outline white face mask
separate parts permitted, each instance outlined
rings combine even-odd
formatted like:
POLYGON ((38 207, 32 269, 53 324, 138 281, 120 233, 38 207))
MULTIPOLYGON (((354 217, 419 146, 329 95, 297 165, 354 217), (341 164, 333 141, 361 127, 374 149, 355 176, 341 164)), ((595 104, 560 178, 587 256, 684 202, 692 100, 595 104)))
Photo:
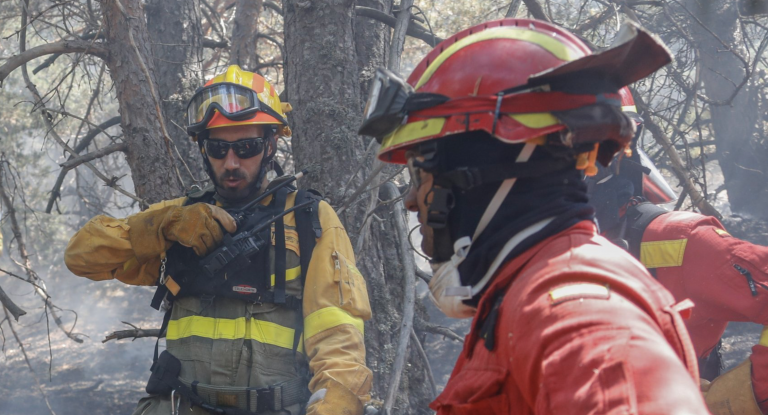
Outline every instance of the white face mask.
POLYGON ((434 272, 429 284, 430 292, 430 298, 437 307, 447 316, 453 318, 470 318, 474 316, 476 309, 463 303, 463 300, 467 300, 472 298, 472 286, 462 286, 459 274, 458 267, 465 259, 470 247, 471 243, 469 236, 458 239, 454 244, 454 249, 455 253, 449 261, 435 264, 430 264, 434 272))

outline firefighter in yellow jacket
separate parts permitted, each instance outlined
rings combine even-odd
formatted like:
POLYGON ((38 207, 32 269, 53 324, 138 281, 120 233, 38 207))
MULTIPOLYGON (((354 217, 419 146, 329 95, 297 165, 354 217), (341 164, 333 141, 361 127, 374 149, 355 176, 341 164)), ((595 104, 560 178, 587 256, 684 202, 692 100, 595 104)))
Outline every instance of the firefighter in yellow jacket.
POLYGON ((362 414, 371 387, 372 373, 366 366, 363 325, 371 316, 365 281, 356 267, 349 238, 333 209, 312 192, 296 191, 283 176, 275 179, 275 135, 290 134, 284 116, 291 106, 281 103, 273 87, 261 76, 233 66, 211 80, 191 98, 188 108, 188 132, 197 140, 214 186, 182 198, 160 202, 143 212, 121 219, 97 215, 72 237, 64 259, 72 273, 94 280, 116 279, 131 285, 159 285, 152 305, 158 308, 165 302, 166 351, 156 353, 147 390, 150 396, 141 400, 135 414, 174 414, 182 407, 184 413, 244 415, 257 414, 362 414), (256 242, 246 247, 236 236, 254 223, 262 224, 247 241, 256 242), (254 254, 230 259, 233 246, 254 254))

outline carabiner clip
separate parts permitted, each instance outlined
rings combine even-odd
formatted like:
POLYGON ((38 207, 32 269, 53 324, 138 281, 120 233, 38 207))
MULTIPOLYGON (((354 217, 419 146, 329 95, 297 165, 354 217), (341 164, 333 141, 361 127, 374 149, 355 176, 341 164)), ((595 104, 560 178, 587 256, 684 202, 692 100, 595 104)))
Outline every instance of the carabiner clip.
POLYGON ((176 392, 174 388, 171 393, 171 415, 179 415, 179 409, 181 401, 181 396, 178 397, 178 402, 176 398, 176 392))
POLYGON ((164 286, 167 281, 166 271, 166 267, 167 257, 163 257, 161 260, 160 273, 159 281, 159 285, 164 286))

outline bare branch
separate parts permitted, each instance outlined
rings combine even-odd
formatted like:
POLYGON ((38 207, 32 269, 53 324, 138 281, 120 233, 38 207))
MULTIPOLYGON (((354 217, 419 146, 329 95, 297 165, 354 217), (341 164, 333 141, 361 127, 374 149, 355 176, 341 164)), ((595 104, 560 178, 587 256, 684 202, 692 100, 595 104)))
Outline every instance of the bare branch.
POLYGON ((518 11, 521 4, 521 0, 515 0, 511 1, 508 9, 504 16, 507 18, 512 18, 516 17, 518 11))
POLYGON ((227 40, 222 40, 218 41, 214 39, 210 38, 203 38, 202 42, 202 46, 205 48, 213 49, 220 48, 228 48, 229 46, 229 41, 227 40))
POLYGON ((25 310, 21 309, 19 306, 14 303, 0 286, 0 302, 14 318, 18 322, 19 317, 27 314, 25 310))
POLYGON ((266 0, 263 2, 263 6, 266 10, 267 8, 271 9, 277 13, 277 14, 282 15, 282 8, 276 3, 272 1, 266 0))
POLYGON ((430 333, 443 336, 455 341, 462 342, 464 341, 464 338, 459 335, 452 330, 447 327, 437 325, 423 321, 424 320, 416 319, 416 330, 430 333))
MULTIPOLYGON (((111 118, 88 132, 73 149, 73 153, 77 155, 88 147, 96 136, 112 126, 119 124, 122 121, 120 115, 115 117, 111 118)), ((60 196, 60 190, 69 169, 62 169, 51 191, 51 195, 46 208, 46 213, 51 213, 53 207, 55 202, 60 196)), ((70 160, 74 158, 74 156, 70 156, 70 160)))
MULTIPOLYGON (((400 380, 407 356, 407 349, 413 325, 415 306, 415 262, 412 252, 409 248, 408 237, 408 230, 402 213, 405 209, 401 200, 394 207, 394 223, 400 243, 400 251, 404 274, 405 297, 403 303, 403 318, 400 330, 398 346, 387 395, 383 407, 386 414, 390 414, 395 400, 395 396, 399 388, 400 380)), ((393 194, 397 194, 398 190, 394 184, 388 183, 384 185, 390 187, 389 191, 393 194)))
MULTIPOLYGON (((357 16, 370 18, 385 24, 390 27, 395 28, 397 19, 393 16, 379 10, 372 8, 360 6, 356 6, 355 9, 357 16)), ((410 22, 406 31, 406 35, 423 41, 433 47, 445 39, 432 35, 427 29, 415 22, 410 22)))
POLYGON ((149 337, 156 338, 160 337, 160 329, 143 329, 132 324, 128 322, 123 321, 121 322, 134 328, 130 330, 125 330, 115 331, 106 336, 102 343, 112 340, 119 340, 129 338, 133 339, 149 337))
POLYGON ((120 151, 124 151, 127 149, 127 145, 125 142, 121 142, 107 146, 103 148, 76 158, 71 159, 59 165, 66 170, 71 170, 79 165, 92 160, 103 157, 112 153, 120 151))
POLYGON ((8 323, 8 325, 14 337, 19 345, 21 352, 36 384, 37 389, 41 394, 49 411, 52 415, 56 415, 52 408, 44 391, 35 373, 23 344, 16 331, 8 315, 8 310, 4 309, 8 323))
POLYGON ((432 399, 437 398, 437 388, 432 369, 427 356, 419 339, 415 331, 411 328, 411 338, 415 346, 425 365, 425 369, 428 378, 430 382, 431 389, 433 394, 432 399))
POLYGON ((23 51, 18 54, 11 57, 0 67, 0 85, 9 74, 14 70, 28 62, 36 58, 47 55, 61 53, 85 53, 97 56, 103 58, 108 54, 107 50, 103 45, 74 39, 45 44, 23 51))
POLYGON ((433 276, 422 270, 417 267, 415 271, 416 271, 416 275, 428 284, 431 280, 432 277, 433 276))
MULTIPOLYGON (((648 129, 656 142, 661 145, 668 156, 672 165, 672 169, 679 181, 691 198, 692 203, 702 214, 715 217, 719 219, 723 217, 705 198, 703 194, 696 188, 688 174, 687 170, 682 160, 675 149, 670 139, 666 135, 660 126, 654 121, 652 117, 646 117, 644 124, 648 129)), ((652 113, 640 94, 633 90, 632 91, 636 104, 641 111, 652 115, 652 113)))
MULTIPOLYGON (((27 282, 31 283, 35 288, 35 292, 43 301, 46 308, 50 310, 56 324, 69 338, 78 343, 83 343, 82 339, 73 334, 71 329, 67 330, 64 326, 63 322, 55 310, 56 306, 52 303, 50 295, 44 289, 44 285, 38 276, 32 268, 31 264, 19 223, 18 222, 15 209, 12 201, 6 192, 2 173, 0 173, 0 196, 7 210, 11 223, 11 228, 17 243, 19 254, 22 260, 21 264, 27 275, 27 282)), ((0 169, 4 168, 0 165, 0 169)))
POLYGON ((548 22, 552 22, 545 13, 542 7, 537 0, 522 0, 528 9, 528 10, 535 19, 542 20, 548 22))

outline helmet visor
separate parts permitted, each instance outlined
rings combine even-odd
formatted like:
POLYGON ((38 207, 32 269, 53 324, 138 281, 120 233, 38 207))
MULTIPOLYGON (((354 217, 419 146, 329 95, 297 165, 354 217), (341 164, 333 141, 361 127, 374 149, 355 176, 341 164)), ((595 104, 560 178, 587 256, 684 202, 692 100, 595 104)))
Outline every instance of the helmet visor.
POLYGON ((214 111, 218 111, 227 118, 234 121, 239 121, 243 119, 247 119, 262 108, 255 91, 237 84, 227 83, 217 83, 201 89, 191 98, 187 108, 188 122, 188 132, 198 132, 206 127, 213 115, 214 111))

